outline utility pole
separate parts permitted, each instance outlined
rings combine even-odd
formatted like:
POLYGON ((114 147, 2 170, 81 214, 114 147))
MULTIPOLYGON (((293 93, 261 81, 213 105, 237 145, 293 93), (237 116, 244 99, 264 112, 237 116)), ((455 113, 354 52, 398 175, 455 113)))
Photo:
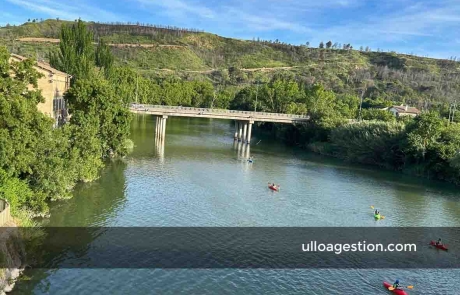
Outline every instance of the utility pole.
POLYGON ((255 108, 254 112, 258 111, 257 110, 257 105, 258 93, 259 85, 259 81, 257 81, 256 96, 255 108))
POLYGON ((456 101, 455 101, 453 106, 452 119, 452 123, 454 123, 454 118, 457 105, 456 101))
POLYGON ((137 73, 136 80, 136 104, 138 104, 138 75, 137 73))
POLYGON ((362 121, 362 106, 364 94, 365 90, 363 89, 361 96, 360 106, 359 110, 359 114, 358 121, 362 121))
POLYGON ((449 113, 448 120, 448 124, 450 124, 451 120, 452 106, 452 104, 449 104, 449 113))

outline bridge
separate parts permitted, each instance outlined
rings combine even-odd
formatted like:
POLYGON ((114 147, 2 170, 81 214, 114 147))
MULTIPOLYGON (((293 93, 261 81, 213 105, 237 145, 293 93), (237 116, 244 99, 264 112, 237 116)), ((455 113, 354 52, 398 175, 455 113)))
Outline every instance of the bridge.
POLYGON ((309 116, 277 113, 242 111, 205 108, 199 108, 176 106, 152 105, 137 104, 133 103, 130 106, 130 112, 137 113, 150 114, 156 116, 156 136, 161 139, 165 139, 166 121, 169 116, 184 117, 209 118, 235 120, 235 132, 234 139, 249 144, 251 140, 252 126, 255 122, 267 122, 293 124, 305 122, 309 120, 309 116))

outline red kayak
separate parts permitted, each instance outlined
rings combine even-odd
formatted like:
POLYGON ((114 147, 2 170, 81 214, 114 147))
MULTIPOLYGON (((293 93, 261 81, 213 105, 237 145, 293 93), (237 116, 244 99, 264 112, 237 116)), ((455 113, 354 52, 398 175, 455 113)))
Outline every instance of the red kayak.
POLYGON ((447 251, 448 249, 446 245, 436 245, 436 242, 435 241, 431 241, 430 244, 430 245, 434 246, 439 249, 447 251))
MULTIPOLYGON (((392 292, 399 295, 407 295, 409 294, 404 291, 405 290, 398 289, 394 289, 396 290, 391 290, 391 292, 392 292)), ((383 286, 387 289, 393 285, 387 282, 383 282, 383 286)))
POLYGON ((274 191, 279 191, 279 188, 276 188, 271 185, 267 186, 270 187, 268 188, 274 191))

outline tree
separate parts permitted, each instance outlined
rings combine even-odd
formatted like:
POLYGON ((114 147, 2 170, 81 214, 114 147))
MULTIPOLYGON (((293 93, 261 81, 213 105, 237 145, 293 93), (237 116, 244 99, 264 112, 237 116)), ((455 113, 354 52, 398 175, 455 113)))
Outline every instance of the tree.
POLYGON ((93 34, 87 30, 86 26, 83 21, 79 20, 70 26, 64 24, 61 29, 60 36, 59 50, 50 52, 49 57, 51 66, 56 68, 73 76, 73 80, 80 78, 88 78, 92 76, 95 62, 95 56, 93 43, 93 34))
POLYGON ((26 181, 17 178, 10 175, 4 170, 0 168, 0 198, 7 200, 11 207, 12 215, 15 216, 18 210, 26 208, 31 209, 41 209, 39 208, 35 208, 32 204, 34 203, 33 198, 34 195, 33 192, 28 185, 26 181))
POLYGON ((326 44, 326 48, 329 49, 332 47, 332 42, 330 41, 329 40, 326 44))
POLYGON ((416 158, 425 160, 425 158, 427 151, 435 146, 439 137, 440 137, 442 131, 443 123, 438 114, 433 112, 428 112, 420 115, 421 116, 416 117, 412 124, 408 126, 407 140, 408 144, 408 151, 412 153, 414 156, 416 158))
POLYGON ((388 111, 379 109, 363 109, 362 112, 362 119, 365 120, 374 120, 388 122, 394 122, 397 120, 396 119, 392 113, 388 111))
POLYGON ((52 138, 55 132, 53 128, 53 121, 37 110, 37 104, 44 101, 40 91, 36 90, 37 80, 41 75, 33 67, 35 63, 32 59, 19 62, 9 62, 9 54, 5 47, 0 47, 0 89, 0 139, 0 168, 3 172, 1 178, 2 195, 13 202, 14 210, 24 208, 40 212, 45 211, 47 207, 45 202, 46 198, 53 198, 59 195, 62 190, 53 188, 59 187, 67 189, 69 182, 60 180, 67 179, 67 171, 62 172, 64 166, 61 165, 65 160, 61 152, 46 145, 55 142, 52 138), (46 155, 45 160, 40 155, 46 155), (54 162, 58 157, 60 162, 54 162), (32 196, 30 190, 34 191, 32 196), (22 190, 23 195, 19 196, 22 190), (45 174, 45 178, 40 176, 45 174))
POLYGON ((106 76, 108 76, 109 75, 112 68, 114 62, 114 58, 109 47, 104 41, 105 40, 101 39, 100 40, 96 49, 95 58, 95 65, 103 69, 104 69, 106 76))
POLYGON ((97 128, 97 137, 101 140, 102 150, 102 157, 107 157, 117 155, 126 155, 125 143, 129 134, 129 126, 131 116, 122 98, 115 92, 113 87, 107 81, 100 78, 95 78, 90 80, 84 79, 78 79, 65 95, 66 102, 67 101, 72 114, 71 123, 77 126, 84 126, 94 124, 97 128))
POLYGON ((324 43, 321 41, 319 45, 319 48, 322 49, 324 48, 324 43))

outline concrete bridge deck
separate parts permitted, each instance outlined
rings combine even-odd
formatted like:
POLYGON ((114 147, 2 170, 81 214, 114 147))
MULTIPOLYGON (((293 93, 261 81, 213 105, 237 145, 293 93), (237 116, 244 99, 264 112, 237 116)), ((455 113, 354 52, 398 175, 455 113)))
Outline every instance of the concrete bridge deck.
POLYGON ((242 111, 218 109, 198 108, 175 106, 151 105, 136 104, 132 103, 129 110, 134 113, 138 113, 149 114, 157 116, 156 121, 156 135, 160 140, 164 140, 165 134, 166 119, 170 116, 185 117, 209 118, 235 120, 235 140, 241 141, 249 144, 251 139, 252 126, 255 121, 264 122, 283 123, 292 124, 305 122, 309 120, 309 116, 277 113, 242 111))
POLYGON ((304 122, 309 120, 308 116, 277 113, 256 112, 246 111, 228 110, 220 109, 200 108, 173 106, 152 105, 131 104, 130 108, 131 112, 138 113, 145 113, 160 116, 164 115, 169 116, 192 117, 212 118, 221 119, 248 121, 273 122, 276 123, 286 123, 290 124, 304 122))

